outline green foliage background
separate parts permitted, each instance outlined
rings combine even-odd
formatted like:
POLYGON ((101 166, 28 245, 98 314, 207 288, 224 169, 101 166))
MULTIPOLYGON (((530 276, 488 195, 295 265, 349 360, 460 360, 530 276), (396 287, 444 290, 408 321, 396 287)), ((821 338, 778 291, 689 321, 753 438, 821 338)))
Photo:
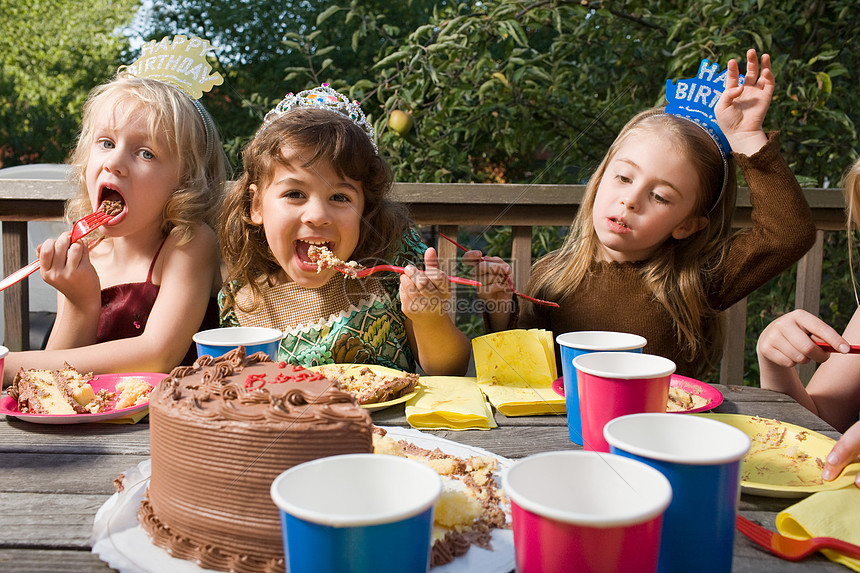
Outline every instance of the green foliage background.
MULTIPOLYGON (((771 54, 778 85, 765 127, 780 130, 783 152, 804 187, 838 187, 842 173, 857 157, 856 117, 860 104, 860 48, 856 0, 815 0, 801 4, 788 0, 610 1, 416 0, 394 3, 383 0, 301 1, 241 0, 169 0, 142 8, 139 0, 30 0, 25 3, 0 0, 0 165, 61 161, 74 143, 85 93, 131 59, 128 46, 178 33, 207 37, 217 49, 217 66, 227 80, 202 100, 216 118, 235 168, 240 166, 239 150, 256 129, 263 114, 285 94, 328 82, 359 100, 378 130, 381 145, 399 181, 449 182, 584 183, 626 120, 639 111, 662 103, 666 78, 692 77, 703 57, 724 66, 730 57, 743 61, 747 47, 771 54), (413 113, 415 128, 405 138, 387 129, 387 116, 395 108, 413 113)), ((827 233, 821 316, 841 330, 856 307, 847 264, 848 248, 845 232, 827 233)), ((761 328, 794 304, 794 270, 772 280, 749 298, 746 380, 757 384, 754 345, 761 328)), ((502 256, 510 253, 509 229, 460 238, 502 256)), ((559 245, 565 229, 535 228, 535 257, 559 245)), ((481 330, 475 321, 462 326, 473 335, 481 330)))

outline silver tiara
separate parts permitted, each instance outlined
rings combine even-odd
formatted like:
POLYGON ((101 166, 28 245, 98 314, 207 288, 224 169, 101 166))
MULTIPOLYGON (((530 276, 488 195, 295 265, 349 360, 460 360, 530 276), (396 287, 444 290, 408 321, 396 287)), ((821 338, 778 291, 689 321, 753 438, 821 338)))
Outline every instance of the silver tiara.
POLYGON ((372 125, 367 119, 357 100, 350 101, 348 97, 331 88, 328 83, 324 83, 319 87, 297 93, 299 94, 288 93, 281 102, 265 115, 262 128, 291 110, 298 108, 305 108, 326 109, 346 116, 366 133, 373 147, 374 151, 379 153, 375 139, 375 130, 372 125))

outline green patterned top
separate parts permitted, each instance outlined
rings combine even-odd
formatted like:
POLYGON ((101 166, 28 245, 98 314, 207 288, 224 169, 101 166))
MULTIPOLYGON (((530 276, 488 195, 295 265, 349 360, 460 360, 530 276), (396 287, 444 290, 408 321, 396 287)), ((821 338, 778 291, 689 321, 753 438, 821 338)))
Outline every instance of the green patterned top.
MULTIPOLYGON (((392 273, 379 273, 364 279, 348 278, 337 272, 330 281, 318 289, 307 289, 291 283, 262 287, 262 302, 246 313, 242 308, 251 309, 251 294, 248 288, 238 289, 236 303, 221 320, 221 326, 260 326, 277 328, 286 333, 279 346, 278 360, 306 367, 332 363, 355 363, 376 364, 410 372, 416 371, 416 362, 407 337, 406 318, 401 309, 399 293, 399 275, 392 273)), ((414 229, 410 229, 403 237, 393 261, 387 262, 401 266, 412 264, 423 269, 423 255, 427 248, 414 229)), ((222 310, 226 299, 225 286, 217 299, 222 310)))

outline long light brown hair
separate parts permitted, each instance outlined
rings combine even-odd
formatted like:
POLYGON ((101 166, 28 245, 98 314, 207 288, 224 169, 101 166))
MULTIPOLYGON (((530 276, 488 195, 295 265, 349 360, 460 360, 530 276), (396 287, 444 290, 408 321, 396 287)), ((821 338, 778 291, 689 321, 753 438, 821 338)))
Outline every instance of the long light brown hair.
POLYGON ((243 149, 244 172, 228 192, 219 217, 218 234, 226 269, 227 298, 222 313, 236 303, 232 296, 247 284, 253 294, 250 312, 260 303, 261 283, 281 272, 281 267, 269 247, 263 227, 251 222, 251 184, 260 189, 270 185, 276 164, 286 164, 283 153, 285 149, 300 149, 310 166, 320 161, 328 161, 337 173, 361 182, 365 203, 361 219, 359 242, 350 258, 359 262, 375 259, 387 259, 411 223, 405 206, 391 199, 392 175, 387 162, 377 154, 365 132, 344 115, 324 109, 301 108, 294 109, 265 125, 243 149))
MULTIPOLYGON (((121 71, 110 81, 95 88, 89 95, 83 109, 82 129, 74 152, 71 158, 72 176, 79 192, 66 204, 66 218, 71 222, 91 212, 93 208, 86 189, 86 169, 94 139, 93 127, 96 111, 105 105, 116 106, 124 103, 131 112, 141 112, 146 118, 151 138, 164 137, 170 153, 178 158, 180 166, 180 178, 178 186, 164 204, 162 230, 166 235, 174 231, 180 235, 180 244, 192 239, 194 226, 202 222, 214 228, 215 220, 224 188, 227 160, 219 138, 216 133, 214 149, 207 150, 207 135, 201 114, 187 95, 177 88, 161 81, 136 77, 121 71)), ((215 125, 208 119, 212 130, 215 125)))
POLYGON ((607 167, 622 146, 630 139, 645 133, 659 134, 666 142, 666 151, 684 155, 698 174, 700 191, 692 215, 706 217, 709 221, 705 228, 680 241, 671 236, 641 268, 641 275, 654 297, 666 310, 673 320, 679 345, 690 358, 704 351, 711 367, 717 363, 722 352, 724 326, 721 314, 709 304, 705 287, 720 273, 735 206, 737 189, 734 163, 729 157, 727 168, 715 143, 703 129, 690 121, 663 112, 663 108, 654 108, 637 114, 623 128, 588 182, 582 203, 561 248, 548 254, 537 262, 545 272, 533 274, 534 279, 529 286, 530 293, 537 297, 550 300, 559 300, 577 289, 586 277, 590 266, 598 257, 600 245, 593 223, 593 208, 598 188, 607 167))

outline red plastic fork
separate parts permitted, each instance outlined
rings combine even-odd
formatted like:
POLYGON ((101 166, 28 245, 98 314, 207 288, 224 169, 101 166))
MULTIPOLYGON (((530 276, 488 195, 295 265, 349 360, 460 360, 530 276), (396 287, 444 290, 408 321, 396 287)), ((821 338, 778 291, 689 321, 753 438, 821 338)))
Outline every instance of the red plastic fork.
MULTIPOLYGON (((831 352, 838 353, 839 350, 824 342, 816 341, 814 343, 827 352, 831 352)), ((850 350, 849 348, 848 354, 860 354, 860 345, 850 345, 850 350)))
POLYGON ((816 537, 804 540, 793 539, 771 531, 739 515, 736 519, 736 526, 738 530, 754 542, 780 558, 792 561, 798 561, 821 549, 831 549, 852 558, 860 559, 860 546, 855 545, 835 538, 827 537, 816 537))
MULTIPOLYGON (((400 274, 405 274, 405 267, 390 265, 376 265, 376 266, 365 268, 358 270, 334 266, 335 269, 342 273, 352 277, 363 278, 377 272, 394 272, 400 274)), ((447 276, 448 280, 453 283, 471 286, 482 286, 482 283, 469 279, 453 276, 447 276)))
MULTIPOLYGON (((71 235, 71 242, 76 242, 91 232, 111 219, 113 217, 102 211, 96 211, 75 222, 72 228, 71 235)), ((1 291, 17 283, 36 271, 40 269, 40 262, 38 259, 6 277, 0 283, 0 291, 1 291)))
MULTIPOLYGON (((517 291, 514 287, 512 279, 508 276, 506 276, 507 282, 512 291, 515 295, 537 304, 559 308, 559 304, 554 302, 535 298, 517 291)), ((447 240, 459 248, 464 251, 468 251, 468 248, 442 233, 438 233, 441 237, 447 240)))

